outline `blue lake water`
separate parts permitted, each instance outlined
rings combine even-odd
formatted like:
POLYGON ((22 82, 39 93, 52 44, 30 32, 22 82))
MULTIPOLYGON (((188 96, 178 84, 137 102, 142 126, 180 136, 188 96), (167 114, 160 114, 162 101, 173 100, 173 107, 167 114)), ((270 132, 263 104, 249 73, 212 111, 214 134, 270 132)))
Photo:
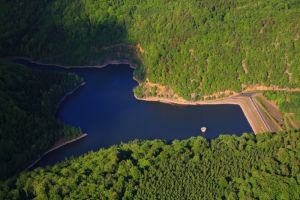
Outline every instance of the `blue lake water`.
POLYGON ((204 136, 209 139, 215 138, 222 134, 229 134, 233 133, 239 135, 245 132, 253 132, 240 107, 235 105, 217 105, 185 106, 171 105, 153 102, 147 102, 136 100, 133 95, 133 89, 138 83, 132 79, 133 71, 128 65, 112 65, 99 69, 80 69, 64 70, 53 67, 30 64, 23 62, 33 68, 57 70, 69 72, 74 72, 85 79, 86 85, 82 87, 64 101, 61 105, 58 111, 57 116, 60 120, 68 124, 79 127, 89 135, 86 138, 61 148, 49 154, 40 161, 36 166, 41 166, 50 165, 72 156, 77 156, 93 150, 97 150, 102 147, 107 147, 136 139, 162 139, 168 141, 176 139, 186 139, 191 137, 200 135, 200 128, 204 126, 208 128, 204 136))

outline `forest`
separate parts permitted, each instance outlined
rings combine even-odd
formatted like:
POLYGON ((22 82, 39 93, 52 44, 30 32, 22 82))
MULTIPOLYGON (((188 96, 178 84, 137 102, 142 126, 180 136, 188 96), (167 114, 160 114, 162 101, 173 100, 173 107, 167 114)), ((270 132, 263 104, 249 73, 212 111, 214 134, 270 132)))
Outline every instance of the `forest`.
POLYGON ((183 98, 195 100, 200 99, 202 96, 226 90, 230 90, 238 92, 250 85, 273 85, 293 88, 300 87, 300 4, 298 0, 255 0, 251 1, 243 0, 191 0, 187 1, 175 0, 171 1, 163 0, 113 0, 109 1, 91 0, 55 0, 51 1, 45 0, 34 1, 30 0, 2 0, 0 7, 0 31, 0 54, 6 56, 24 56, 47 63, 57 63, 69 65, 100 64, 110 60, 129 60, 140 65, 134 74, 138 79, 162 84, 170 87, 183 98))
POLYGON ((57 72, 34 71, 17 64, 13 64, 4 60, 0 60, 0 151, 0 180, 11 176, 24 169, 42 154, 51 147, 60 139, 71 139, 81 134, 80 129, 63 124, 55 118, 55 113, 57 108, 57 104, 64 94, 78 85, 83 80, 79 77, 73 74, 65 74, 57 72))
MULTIPOLYGON (((71 90, 83 81, 80 77, 70 74, 32 70, 8 61, 7 58, 24 57, 40 62, 70 65, 98 65, 111 60, 128 61, 139 65, 133 74, 139 81, 155 83, 169 87, 177 94, 186 99, 198 100, 207 95, 226 90, 239 92, 248 86, 259 85, 289 88, 300 88, 300 0, 191 0, 187 1, 177 0, 76 0, 1 0, 0 5, 0 181, 0 199, 216 199, 300 199, 300 130, 255 135, 246 133, 239 137, 224 135, 210 141, 197 137, 185 140, 168 142, 160 140, 144 141, 136 140, 128 143, 117 145, 62 162, 50 167, 19 173, 60 139, 70 139, 79 135, 82 130, 62 123, 55 118, 57 103, 66 92, 71 90)), ((300 123, 300 93, 274 92, 264 92, 265 96, 276 103, 287 118, 292 116, 300 123)), ((144 87, 141 85, 135 89, 136 96, 143 96, 144 87)))
POLYGON ((208 141, 201 136, 183 140, 175 140, 170 143, 160 140, 142 141, 138 140, 114 146, 61 162, 51 167, 39 168, 29 172, 24 172, 17 177, 0 183, 0 199, 115 199, 252 199, 300 199, 300 169, 299 165, 300 159, 300 130, 275 133, 268 133, 256 135, 246 133, 241 136, 222 135, 218 138, 208 141))

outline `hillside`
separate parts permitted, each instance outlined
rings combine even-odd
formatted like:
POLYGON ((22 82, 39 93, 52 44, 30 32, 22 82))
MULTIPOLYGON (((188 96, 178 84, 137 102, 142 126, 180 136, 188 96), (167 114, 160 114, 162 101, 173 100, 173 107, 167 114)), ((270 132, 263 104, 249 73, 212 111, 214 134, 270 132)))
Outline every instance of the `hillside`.
POLYGON ((76 137, 81 133, 79 129, 65 125, 55 119, 55 113, 58 101, 63 97, 65 93, 72 89, 83 80, 74 74, 64 74, 55 72, 33 71, 23 66, 6 62, 2 60, 0 62, 0 152, 0 179, 6 178, 15 174, 26 167, 52 146, 60 139, 70 139, 76 137))
POLYGON ((134 89, 136 97, 177 97, 191 102, 215 99, 239 93, 260 91, 264 94, 256 100, 264 116, 279 130, 300 128, 300 0, 186 0, 112 0, 108 1, 94 0, 1 0, 0 7, 0 181, 0 199, 97 199, 101 198, 116 199, 123 197, 129 199, 239 199, 247 198, 252 199, 300 199, 300 153, 300 130, 283 131, 275 134, 268 133, 259 135, 245 134, 241 137, 231 136, 222 136, 209 142, 201 137, 180 141, 175 140, 170 144, 160 140, 148 141, 135 141, 94 152, 51 166, 17 174, 59 141, 66 141, 81 134, 81 129, 62 124, 55 117, 57 104, 63 95, 84 81, 76 75, 42 71, 33 71, 20 65, 9 63, 8 59, 22 56, 38 62, 76 66, 85 65, 99 65, 113 61, 117 61, 136 64, 134 75, 140 85, 134 89), (16 177, 4 180, 15 175, 16 177))
POLYGON ((57 164, 52 167, 40 168, 22 174, 16 178, 1 184, 0 189, 0 199, 127 199, 300 199, 300 173, 299 169, 300 155, 300 131, 291 131, 272 134, 268 133, 259 135, 245 134, 239 137, 235 136, 222 136, 209 142, 202 137, 198 137, 180 141, 176 140, 169 144, 161 140, 145 141, 135 141, 89 153, 83 156, 57 164))
POLYGON ((300 3, 296 0, 255 0, 250 2, 245 0, 229 0, 225 1, 215 0, 166 1, 162 0, 147 1, 133 0, 105 1, 94 0, 74 1, 68 0, 12 1, 4 0, 1 6, 0 50, 1 54, 8 56, 24 56, 48 63, 58 63, 70 65, 93 64, 100 64, 108 60, 130 60, 139 64, 135 74, 137 78, 167 86, 173 89, 175 93, 187 99, 200 99, 205 95, 221 92, 226 90, 238 92, 245 88, 255 85, 276 86, 294 88, 300 88, 300 3))

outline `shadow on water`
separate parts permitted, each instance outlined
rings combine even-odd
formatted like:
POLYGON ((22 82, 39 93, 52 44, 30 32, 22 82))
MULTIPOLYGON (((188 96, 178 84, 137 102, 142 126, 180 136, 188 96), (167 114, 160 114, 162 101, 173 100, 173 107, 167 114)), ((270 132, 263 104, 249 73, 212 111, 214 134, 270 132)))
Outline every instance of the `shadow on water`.
POLYGON ((34 69, 55 70, 72 72, 77 74, 85 79, 86 85, 67 98, 61 106, 58 112, 57 117, 65 123, 80 127, 89 135, 81 140, 63 147, 49 154, 40 161, 35 167, 50 165, 63 160, 72 156, 78 156, 87 152, 137 139, 161 139, 169 142, 175 139, 185 139, 195 136, 203 136, 208 139, 216 138, 221 134, 235 133, 236 135, 240 135, 245 132, 253 132, 240 107, 235 105, 225 105, 177 106, 153 102, 146 102, 136 100, 133 95, 133 89, 137 84, 132 78, 133 74, 133 70, 126 65, 113 65, 100 69, 77 69, 67 70, 50 66, 43 66, 22 61, 22 63, 34 69), (200 130, 203 126, 207 127, 207 132, 203 135, 200 130))
MULTIPOLYGON (((200 127, 205 126, 209 128, 204 136, 208 139, 218 137, 220 133, 234 133, 239 134, 252 131, 243 113, 239 106, 229 105, 183 106, 168 105, 155 102, 145 102, 136 100, 133 95, 133 88, 138 84, 132 79, 133 71, 126 65, 113 65, 100 69, 77 69, 67 70, 52 66, 39 65, 19 60, 18 62, 34 69, 41 70, 57 70, 65 72, 74 72, 85 79, 86 85, 65 100, 58 110, 57 116, 59 120, 71 125, 81 127, 83 131, 88 133, 87 137, 50 153, 41 160, 35 167, 50 165, 63 160, 72 156, 78 156, 90 151, 97 150, 102 147, 107 147, 137 139, 159 139, 170 141, 177 139, 184 139, 194 136, 200 136, 200 127)), ((108 16, 100 20, 91 20, 91 16, 84 15, 85 8, 84 1, 70 6, 65 10, 67 6, 61 1, 56 2, 60 6, 53 6, 50 0, 43 10, 43 15, 35 15, 30 22, 35 25, 24 31, 25 35, 21 36, 22 40, 17 40, 7 44, 12 52, 18 52, 22 55, 47 63, 59 63, 68 65, 93 64, 103 63, 110 59, 124 60, 133 59, 135 63, 139 62, 134 48, 130 48, 119 43, 126 44, 129 40, 125 24, 112 17, 108 16), (63 17, 56 15, 63 12, 63 17)), ((140 78, 143 74, 142 67, 135 71, 140 78)), ((125 157, 129 152, 124 152, 125 157)))
MULTIPOLYGON (((9 56, 20 56, 27 57, 47 63, 59 63, 69 65, 92 64, 101 63, 106 59, 125 57, 134 56, 134 52, 129 49, 121 49, 122 52, 116 52, 115 49, 108 49, 102 48, 109 46, 119 44, 127 44, 129 40, 125 22, 109 14, 107 10, 103 11, 100 16, 96 16, 85 1, 76 2, 56 1, 27 1, 20 10, 20 4, 15 5, 12 3, 6 3, 8 7, 11 7, 11 12, 5 13, 3 22, 8 22, 3 25, 11 34, 4 34, 0 39, 0 51, 2 55, 9 56), (122 54, 127 50, 130 52, 129 55, 122 54)), ((135 42, 130 38, 131 43, 135 42)))

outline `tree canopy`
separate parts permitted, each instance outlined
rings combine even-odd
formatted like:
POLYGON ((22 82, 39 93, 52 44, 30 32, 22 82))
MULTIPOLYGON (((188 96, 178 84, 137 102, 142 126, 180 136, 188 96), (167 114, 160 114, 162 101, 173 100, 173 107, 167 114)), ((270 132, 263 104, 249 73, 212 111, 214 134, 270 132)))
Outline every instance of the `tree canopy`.
POLYGON ((289 131, 274 134, 270 133, 255 135, 246 133, 239 137, 235 136, 223 135, 216 139, 208 141, 200 136, 181 141, 175 140, 169 144, 162 140, 142 141, 138 140, 104 149, 59 163, 51 167, 41 168, 20 174, 17 178, 3 182, 0 187, 0 199, 7 199, 300 199, 300 169, 299 165, 300 159, 300 131, 289 131))
MULTIPOLYGON (((187 1, 177 0, 76 0, 2 0, 0 4, 0 57, 25 56, 42 62, 72 65, 101 64, 110 60, 127 60, 139 64, 134 76, 142 81, 149 81, 170 87, 178 94, 187 99, 200 99, 205 95, 226 90, 241 91, 245 86, 252 85, 276 86, 294 88, 300 88, 300 0, 191 0, 187 1)), ((222 136, 210 142, 200 137, 180 141, 175 140, 170 144, 160 140, 148 141, 135 141, 101 150, 45 168, 41 168, 23 173, 16 177, 0 183, 0 199, 134 199, 277 199, 300 199, 299 143, 300 131, 291 131, 274 134, 231 136, 222 136)), ((55 119, 55 110, 56 104, 63 94, 82 81, 78 76, 53 72, 31 71, 18 65, 0 61, 0 179, 13 174, 23 168, 61 138, 72 138, 79 134, 80 130, 62 124, 55 119)), ((268 98, 276 101, 282 110, 289 112, 299 108, 299 94, 265 93, 268 98)), ((142 85, 135 90, 137 96, 142 96, 144 89, 142 85)))
POLYGON ((169 86, 178 94, 187 99, 193 97, 200 99, 203 95, 226 90, 241 91, 244 85, 273 85, 285 87, 300 87, 300 4, 298 0, 254 0, 250 2, 245 0, 191 0, 187 1, 175 0, 171 1, 161 0, 115 0, 111 1, 89 0, 72 1, 68 0, 56 0, 52 1, 44 0, 35 1, 29 0, 3 0, 1 4, 0 52, 4 55, 18 55, 30 57, 36 60, 53 63, 72 64, 100 64, 110 59, 131 60, 139 63, 138 78, 145 78, 153 82, 169 86), (138 46, 135 51, 131 46, 138 46))
POLYGON ((1 60, 0 63, 0 179, 6 178, 15 174, 19 171, 27 166, 47 150, 54 145, 55 142, 62 138, 67 139, 73 138, 81 133, 79 129, 63 124, 55 118, 55 114, 58 102, 68 91, 72 89, 83 80, 74 74, 66 74, 55 72, 37 71, 33 71, 20 65, 14 64, 1 60))

